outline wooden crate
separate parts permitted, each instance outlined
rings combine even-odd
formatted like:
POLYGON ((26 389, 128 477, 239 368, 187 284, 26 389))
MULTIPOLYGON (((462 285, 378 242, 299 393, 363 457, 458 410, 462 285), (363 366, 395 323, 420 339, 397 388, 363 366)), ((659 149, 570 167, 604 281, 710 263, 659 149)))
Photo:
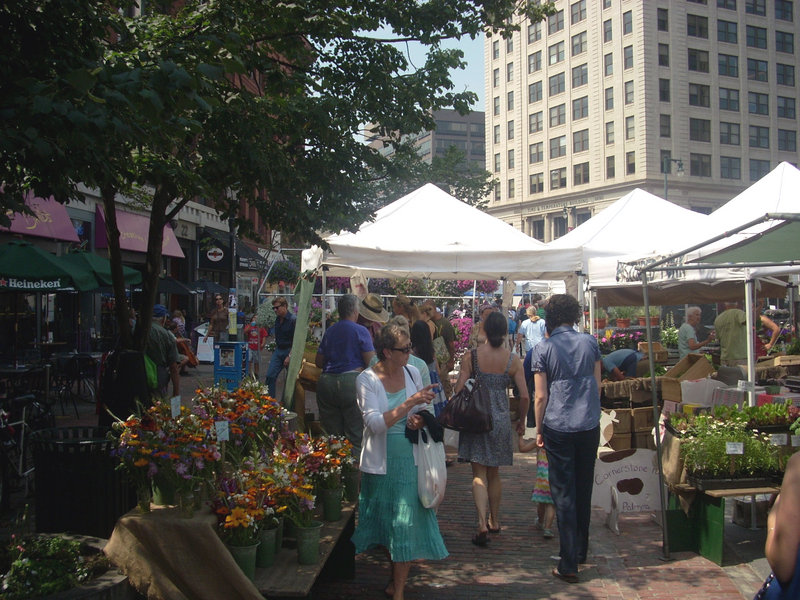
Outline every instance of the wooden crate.
POLYGON ((628 433, 619 433, 619 434, 615 432, 612 438, 609 442, 609 446, 615 451, 631 449, 632 447, 632 434, 628 433))
MULTIPOLYGON (((668 359, 668 351, 658 342, 653 342, 652 345, 653 348, 654 362, 659 363, 666 363, 668 359)), ((649 342, 638 342, 638 351, 645 353, 645 358, 649 357, 649 342)))
POLYGON ((632 431, 635 432, 650 431, 653 427, 653 409, 651 405, 650 407, 634 408, 631 410, 632 414, 632 431))
MULTIPOLYGON (((631 409, 627 408, 620 408, 616 409, 612 409, 616 412, 615 417, 618 422, 614 423, 614 435, 630 433, 632 430, 632 422, 631 409)), ((608 413, 611 411, 605 410, 604 412, 608 413)))
POLYGON ((774 364, 777 366, 783 366, 800 365, 800 355, 783 355, 781 356, 774 357, 774 364))
POLYGON ((646 432, 637 432, 632 434, 632 447, 646 449, 655 450, 656 448, 655 442, 651 430, 646 432))

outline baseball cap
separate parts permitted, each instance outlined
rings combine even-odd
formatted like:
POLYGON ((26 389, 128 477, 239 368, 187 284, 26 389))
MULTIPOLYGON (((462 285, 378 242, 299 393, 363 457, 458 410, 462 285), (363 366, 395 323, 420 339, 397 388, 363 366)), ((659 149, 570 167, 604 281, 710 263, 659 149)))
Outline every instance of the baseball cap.
POLYGON ((169 315, 169 313, 167 309, 164 305, 160 304, 156 304, 153 308, 153 318, 160 318, 165 317, 169 315))

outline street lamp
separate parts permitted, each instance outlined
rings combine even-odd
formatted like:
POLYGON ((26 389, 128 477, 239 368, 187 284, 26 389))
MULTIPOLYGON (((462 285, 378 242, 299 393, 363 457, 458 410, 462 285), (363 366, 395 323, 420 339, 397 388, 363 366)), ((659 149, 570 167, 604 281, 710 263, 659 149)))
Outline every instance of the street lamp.
POLYGON ((682 160, 669 157, 670 156, 664 156, 662 160, 662 170, 664 174, 664 199, 668 200, 668 176, 671 171, 672 162, 676 164, 676 173, 680 175, 684 174, 684 168, 682 160))

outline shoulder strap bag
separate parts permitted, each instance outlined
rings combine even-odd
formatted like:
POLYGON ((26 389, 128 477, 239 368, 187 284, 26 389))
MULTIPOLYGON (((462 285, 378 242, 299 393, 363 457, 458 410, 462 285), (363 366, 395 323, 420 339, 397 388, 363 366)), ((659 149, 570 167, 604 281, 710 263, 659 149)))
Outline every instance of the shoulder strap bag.
POLYGON ((489 392, 478 373, 476 351, 472 350, 472 378, 468 379, 463 388, 450 399, 438 417, 439 422, 443 427, 466 433, 484 433, 492 430, 493 426, 490 407, 491 403, 489 392))

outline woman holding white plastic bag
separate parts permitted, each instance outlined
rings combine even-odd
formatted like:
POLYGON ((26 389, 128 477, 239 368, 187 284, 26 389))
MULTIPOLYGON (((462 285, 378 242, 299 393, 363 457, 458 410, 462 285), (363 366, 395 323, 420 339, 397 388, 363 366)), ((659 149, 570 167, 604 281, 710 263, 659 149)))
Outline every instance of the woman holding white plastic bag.
POLYGON ((422 387, 419 370, 406 364, 411 347, 408 336, 397 325, 386 325, 374 340, 379 362, 361 373, 356 380, 358 403, 364 419, 364 433, 360 464, 362 475, 358 524, 352 539, 358 553, 377 546, 385 548, 392 564, 392 577, 384 591, 395 600, 402 600, 411 560, 442 559, 448 555, 440 533, 434 510, 424 508, 419 500, 417 469, 414 456, 414 446, 405 436, 406 425, 410 430, 418 430, 424 425, 423 418, 416 413, 428 406, 435 396, 432 385, 422 387))

